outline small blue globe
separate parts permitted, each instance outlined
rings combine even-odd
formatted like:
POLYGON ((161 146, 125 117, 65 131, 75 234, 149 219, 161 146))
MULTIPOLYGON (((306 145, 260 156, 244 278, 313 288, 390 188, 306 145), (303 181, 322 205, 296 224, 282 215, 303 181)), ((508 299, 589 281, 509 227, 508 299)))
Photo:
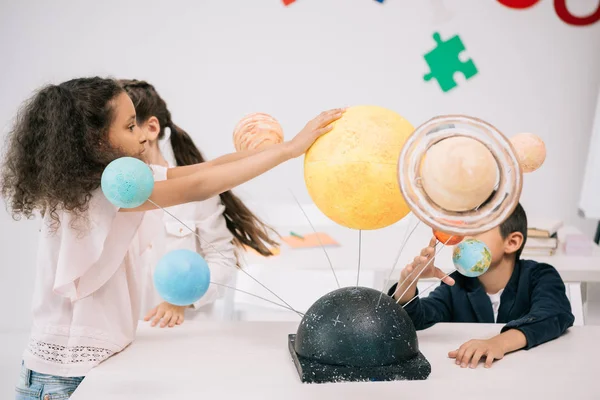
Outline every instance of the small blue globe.
POLYGON ((453 254, 453 263, 458 272, 467 277, 478 277, 487 271, 491 263, 492 256, 490 251, 486 244, 481 241, 474 239, 466 239, 454 247, 453 254))
POLYGON ((149 166, 141 160, 131 157, 122 157, 113 161, 107 166, 103 172, 101 180, 101 187, 104 194, 109 201, 114 205, 121 208, 135 208, 140 206, 146 202, 152 193, 154 186, 154 179, 153 174, 149 166))
POLYGON ((205 294, 209 287, 210 281, 210 270, 207 263, 202 256, 193 251, 185 249, 177 249, 169 252, 160 259, 156 267, 153 278, 155 287, 160 296, 167 302, 174 305, 185 306, 192 304, 197 301, 205 294))

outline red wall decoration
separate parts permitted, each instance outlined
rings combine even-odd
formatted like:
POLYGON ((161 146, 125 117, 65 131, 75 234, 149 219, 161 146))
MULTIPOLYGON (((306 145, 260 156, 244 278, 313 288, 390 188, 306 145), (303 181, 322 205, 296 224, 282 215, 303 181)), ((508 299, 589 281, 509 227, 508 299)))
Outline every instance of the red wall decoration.
MULTIPOLYGON (((566 5, 567 0, 554 0, 554 6, 556 14, 561 20, 567 24, 575 26, 586 26, 594 24, 600 20, 600 0, 598 0, 598 5, 595 11, 588 15, 582 17, 573 15, 569 10, 567 4, 566 5)), ((526 9, 532 7, 540 1, 538 0, 496 0, 501 4, 507 7, 515 9, 526 9)))
POLYGON ((538 0, 498 0, 499 3, 510 8, 517 9, 525 9, 531 7, 540 1, 538 0))
MULTIPOLYGON (((598 4, 595 11, 586 16, 577 16, 572 14, 568 8, 567 3, 566 5, 567 0, 553 0, 556 14, 566 24, 574 26, 586 26, 594 24, 600 20, 600 0, 598 0, 598 4)), ((496 0, 501 4, 509 8, 523 10, 532 7, 540 2, 540 0, 496 0)), ((282 0, 283 4, 287 6, 295 2, 297 0, 282 0)), ((375 0, 375 1, 383 4, 384 0, 375 0)))
POLYGON ((554 0, 554 5, 557 15, 566 23, 570 25, 579 26, 585 26, 593 24, 600 20, 600 0, 598 0, 598 4, 595 11, 587 16, 581 17, 575 16, 570 13, 566 4, 566 0, 554 0))
MULTIPOLYGON (((286 6, 287 6, 295 2, 297 0, 282 0, 283 4, 286 6)), ((374 0, 380 3, 382 3, 385 1, 383 0, 374 0)))

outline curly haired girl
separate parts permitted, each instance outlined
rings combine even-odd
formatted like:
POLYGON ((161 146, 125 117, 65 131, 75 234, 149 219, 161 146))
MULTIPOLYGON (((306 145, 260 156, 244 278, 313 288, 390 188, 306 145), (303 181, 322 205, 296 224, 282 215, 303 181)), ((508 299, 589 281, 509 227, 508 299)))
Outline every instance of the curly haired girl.
MULTIPOLYGON (((114 80, 95 77, 78 79, 42 88, 24 106, 10 135, 2 171, 1 191, 14 217, 32 217, 39 213, 43 219, 38 255, 33 311, 33 326, 27 349, 24 353, 21 377, 17 387, 17 399, 38 399, 70 396, 91 368, 124 349, 133 341, 140 310, 140 254, 161 227, 161 221, 155 218, 144 218, 144 212, 155 209, 150 201, 134 209, 120 209, 109 202, 100 189, 101 174, 109 162, 121 156, 145 157, 147 136, 137 125, 134 105, 120 84, 114 80)), ((316 117, 292 140, 263 150, 234 153, 204 163, 172 168, 154 167, 156 183, 150 199, 164 207, 209 199, 249 180, 292 158, 302 155, 318 137, 331 129, 330 123, 341 117, 343 110, 331 110, 316 117)))

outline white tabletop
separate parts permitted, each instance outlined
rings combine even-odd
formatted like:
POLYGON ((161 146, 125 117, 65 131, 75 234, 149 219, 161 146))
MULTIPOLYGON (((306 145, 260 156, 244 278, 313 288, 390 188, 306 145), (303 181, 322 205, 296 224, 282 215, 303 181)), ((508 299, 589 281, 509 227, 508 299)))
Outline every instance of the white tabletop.
MULTIPOLYGON (((408 222, 404 220, 390 227, 372 231, 361 231, 361 269, 377 271, 387 277, 401 248, 408 225, 410 233, 416 222, 407 218, 408 222)), ((566 282, 600 282, 600 247, 594 245, 594 254, 590 256, 568 256, 559 248, 554 256, 540 256, 530 257, 537 261, 548 263, 554 266, 566 282)), ((283 243, 280 255, 267 258, 249 252, 245 256, 246 262, 254 267, 279 267, 283 266, 287 269, 331 269, 322 248, 293 249, 283 243)), ((337 247, 325 247, 335 270, 358 270, 358 248, 359 231, 331 224, 326 226, 314 226, 318 232, 326 232, 341 245, 337 247)), ((393 281, 400 277, 400 270, 416 256, 429 242, 432 236, 432 230, 421 222, 407 241, 392 276, 393 281)), ((447 273, 455 270, 452 261, 452 247, 439 245, 440 252, 436 258, 436 265, 447 273)), ((292 232, 303 234, 309 234, 313 232, 310 226, 277 226, 277 231, 284 236, 292 232)))
POLYGON ((368 398, 425 399, 561 399, 591 400, 600 398, 600 391, 598 361, 600 357, 600 326, 573 327, 562 337, 527 351, 521 351, 508 355, 491 368, 461 369, 446 354, 471 338, 487 338, 499 333, 500 325, 486 324, 440 324, 418 333, 420 349, 432 366, 432 373, 426 381, 410 381, 320 384, 301 384, 288 350, 288 334, 295 333, 298 324, 291 322, 246 322, 230 323, 208 322, 187 323, 172 329, 159 329, 141 325, 136 341, 122 353, 104 362, 87 376, 71 399, 75 400, 224 399, 256 399, 317 400, 324 399, 363 400, 368 398))

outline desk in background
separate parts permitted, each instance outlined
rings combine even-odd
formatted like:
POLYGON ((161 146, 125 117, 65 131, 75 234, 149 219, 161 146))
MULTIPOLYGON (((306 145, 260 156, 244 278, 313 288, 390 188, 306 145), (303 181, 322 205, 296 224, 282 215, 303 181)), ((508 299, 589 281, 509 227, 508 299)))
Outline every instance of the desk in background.
POLYGON ((73 400, 125 400, 218 399, 269 400, 273 399, 300 400, 342 399, 353 400, 396 398, 403 399, 527 399, 562 400, 566 399, 589 400, 600 398, 597 362, 600 357, 600 348, 597 343, 600 327, 573 327, 562 337, 527 351, 516 352, 495 363, 492 368, 461 369, 446 354, 471 338, 487 338, 499 333, 501 324, 438 324, 427 330, 418 332, 420 349, 432 366, 432 373, 426 381, 401 381, 368 383, 302 384, 288 352, 287 335, 295 332, 299 323, 289 322, 226 323, 220 322, 187 322, 173 329, 150 328, 146 323, 140 326, 136 340, 129 348, 93 369, 72 397, 73 400))
MULTIPOLYGON (((409 238, 400 256, 394 272, 390 278, 390 273, 406 234, 417 224, 415 219, 408 218, 392 226, 378 230, 362 232, 361 243, 361 276, 365 277, 365 286, 370 286, 382 291, 389 277, 390 284, 399 279, 401 269, 412 260, 429 241, 432 236, 431 229, 421 222, 409 238), (366 278, 368 273, 371 279, 366 278)), ((327 290, 322 288, 309 299, 316 300, 316 296, 337 288, 328 260, 321 248, 292 249, 284 243, 278 256, 266 258, 256 254, 246 253, 244 261, 250 271, 268 281, 271 275, 279 274, 285 277, 271 279, 275 284, 268 286, 277 293, 284 292, 289 297, 294 297, 289 283, 313 271, 319 280, 318 285, 324 286, 323 281, 328 282, 327 290)), ((583 326, 585 319, 586 282, 600 282, 600 247, 595 246, 593 256, 568 256, 560 247, 554 256, 531 257, 538 261, 547 263, 555 267, 567 285, 567 293, 571 301, 577 324, 583 326)), ((316 226, 316 230, 327 233, 340 243, 340 247, 326 247, 327 253, 343 287, 354 283, 358 266, 358 244, 359 232, 333 224, 316 226)), ((452 260, 452 247, 443 247, 436 258, 436 266, 448 273, 454 271, 452 260)), ((280 235, 287 235, 290 231, 304 234, 313 232, 310 226, 275 226, 280 235)), ((244 288, 252 293, 258 292, 273 300, 278 300, 258 288, 250 286, 244 288)), ((573 228, 566 227, 559 232, 559 238, 567 232, 573 233, 573 228)), ((420 290, 432 284, 423 280, 420 286, 420 290)), ((295 303, 305 303, 298 295, 295 303)), ((305 291, 310 292, 310 286, 305 283, 305 291)))
MULTIPOLYGON (((391 227, 372 231, 363 231, 361 241, 361 269, 377 271, 388 277, 405 236, 406 224, 399 223, 391 227)), ((565 282, 600 282, 600 246, 595 246, 593 256, 567 256, 560 247, 555 255, 543 257, 535 256, 535 260, 553 265, 561 275, 565 282)), ((291 249, 284 243, 278 256, 266 258, 252 253, 244 255, 248 264, 267 268, 306 269, 331 269, 321 248, 299 249, 291 249)), ((358 262, 358 231, 335 225, 315 227, 317 231, 325 232, 340 243, 340 247, 326 247, 327 252, 335 270, 357 270, 358 262)), ((431 229, 421 222, 406 243, 392 277, 395 281, 399 278, 401 269, 413 259, 429 242, 432 236, 431 229)), ((452 247, 444 247, 436 258, 436 266, 449 273, 454 270, 452 259, 452 247)), ((276 228, 282 235, 286 235, 291 231, 301 233, 312 233, 310 226, 285 226, 276 228)))

